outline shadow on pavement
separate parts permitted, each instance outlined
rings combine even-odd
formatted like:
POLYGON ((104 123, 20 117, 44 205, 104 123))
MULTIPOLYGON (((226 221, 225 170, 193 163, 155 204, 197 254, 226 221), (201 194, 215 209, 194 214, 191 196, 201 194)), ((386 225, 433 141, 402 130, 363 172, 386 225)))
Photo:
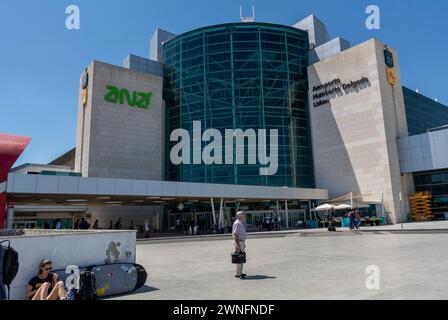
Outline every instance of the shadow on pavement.
POLYGON ((148 293, 153 291, 157 291, 160 290, 160 289, 146 285, 144 285, 144 286, 134 291, 117 295, 110 296, 103 298, 103 297, 99 299, 115 298, 118 298, 136 294, 144 293, 148 293))
POLYGON ((132 292, 133 294, 140 293, 146 293, 154 291, 156 291, 160 290, 160 289, 146 285, 144 285, 144 286, 133 292, 132 292))
POLYGON ((263 275, 247 275, 245 279, 246 280, 259 280, 272 279, 276 279, 276 277, 269 276, 263 275))

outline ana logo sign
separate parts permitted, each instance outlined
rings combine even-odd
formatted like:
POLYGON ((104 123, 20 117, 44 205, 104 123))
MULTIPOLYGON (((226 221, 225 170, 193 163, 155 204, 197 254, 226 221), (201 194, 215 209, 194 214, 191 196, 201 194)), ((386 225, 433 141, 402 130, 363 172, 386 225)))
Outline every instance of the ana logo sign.
POLYGON ((397 80, 394 67, 394 60, 392 52, 391 52, 386 48, 384 51, 385 62, 386 66, 386 71, 387 79, 390 85, 393 86, 396 84, 397 80))
POLYGON ((392 68, 387 67, 386 70, 387 79, 390 85, 393 86, 396 84, 397 80, 394 69, 392 68))
POLYGON ((394 68, 394 62, 393 55, 388 49, 384 50, 385 63, 387 67, 392 68, 394 68))
POLYGON ((82 87, 81 96, 81 102, 84 107, 85 107, 87 103, 88 93, 88 83, 89 77, 87 69, 85 69, 85 70, 81 76, 81 89, 82 87))
POLYGON ((120 89, 112 85, 106 85, 106 88, 108 91, 104 97, 104 100, 111 103, 118 104, 116 103, 123 104, 126 102, 130 107, 136 107, 144 109, 148 109, 151 100, 152 94, 151 92, 141 92, 133 91, 131 94, 128 89, 124 88, 120 89))

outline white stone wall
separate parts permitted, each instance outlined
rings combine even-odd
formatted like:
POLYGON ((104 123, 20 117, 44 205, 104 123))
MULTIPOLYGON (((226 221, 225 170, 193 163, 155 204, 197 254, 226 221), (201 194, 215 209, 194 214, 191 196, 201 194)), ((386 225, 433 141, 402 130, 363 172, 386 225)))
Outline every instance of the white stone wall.
POLYGON ((122 224, 122 229, 125 230, 129 229, 132 221, 134 224, 134 228, 138 231, 139 226, 143 226, 146 218, 148 219, 153 230, 158 230, 162 228, 162 221, 163 207, 159 206, 97 206, 93 205, 88 207, 87 213, 92 215, 90 220, 91 226, 98 219, 100 228, 109 229, 110 222, 112 219, 113 225, 120 217, 122 224))
POLYGON ((315 165, 316 187, 329 189, 330 199, 351 192, 364 195, 364 201, 381 200, 381 194, 384 195, 385 210, 393 222, 404 220, 409 209, 408 202, 408 193, 412 191, 412 179, 409 175, 401 177, 398 157, 397 138, 407 135, 407 128, 401 82, 399 78, 399 65, 397 53, 392 48, 398 80, 393 88, 387 81, 383 50, 385 45, 377 40, 371 39, 324 61, 314 64, 308 68, 310 92, 309 91, 313 148, 315 165), (339 78, 343 84, 358 80, 364 77, 369 78, 369 85, 357 92, 346 93, 330 99, 330 103, 314 108, 313 87, 339 78), (401 191, 403 202, 398 200, 401 191))
POLYGON ((164 121, 164 108, 162 96, 163 77, 154 76, 95 61, 88 67, 89 78, 88 102, 86 108, 79 104, 78 109, 78 125, 76 159, 76 165, 75 170, 82 172, 82 176, 159 180, 163 179, 164 121), (121 104, 116 104, 105 101, 104 97, 107 92, 106 85, 112 85, 120 89, 126 87, 129 91, 146 92, 152 92, 151 103, 148 110, 121 104))
POLYGON ((75 161, 75 172, 81 172, 84 176, 88 176, 88 165, 90 146, 90 137, 91 117, 92 103, 93 81, 93 62, 87 68, 87 72, 89 76, 89 80, 87 90, 87 101, 86 106, 82 106, 82 77, 80 77, 80 81, 78 99, 77 128, 76 142, 75 161))

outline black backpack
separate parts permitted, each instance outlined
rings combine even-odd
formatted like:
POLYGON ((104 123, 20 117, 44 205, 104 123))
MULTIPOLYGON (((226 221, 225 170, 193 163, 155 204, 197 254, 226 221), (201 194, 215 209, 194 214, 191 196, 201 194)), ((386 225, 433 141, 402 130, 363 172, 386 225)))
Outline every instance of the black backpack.
POLYGON ((76 300, 96 300, 97 295, 96 294, 96 281, 94 273, 90 271, 83 271, 80 275, 79 284, 79 288, 77 291, 76 296, 76 300))
POLYGON ((8 288, 8 301, 10 294, 10 286, 12 282, 16 276, 19 269, 18 253, 10 245, 10 240, 5 240, 0 242, 0 244, 5 243, 3 242, 8 242, 8 247, 3 247, 4 250, 3 259, 2 273, 3 277, 2 281, 4 285, 8 288))

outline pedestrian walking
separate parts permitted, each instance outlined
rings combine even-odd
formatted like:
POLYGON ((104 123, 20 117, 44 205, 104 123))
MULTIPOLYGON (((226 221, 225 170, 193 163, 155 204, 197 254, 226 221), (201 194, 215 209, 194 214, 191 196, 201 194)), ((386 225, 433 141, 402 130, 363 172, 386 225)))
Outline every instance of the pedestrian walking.
POLYGON ((354 211, 350 211, 349 213, 350 229, 350 230, 354 230, 356 228, 355 213, 354 211))
POLYGON ((332 210, 330 210, 327 218, 328 222, 328 231, 332 232, 336 232, 336 228, 334 218, 334 211, 332 210))
POLYGON ((114 226, 114 227, 116 230, 120 230, 122 225, 121 221, 121 217, 120 219, 119 217, 114 226))
POLYGON ((355 217, 354 215, 355 221, 355 226, 356 230, 359 230, 360 228, 361 220, 361 216, 359 210, 356 210, 355 213, 355 217))

